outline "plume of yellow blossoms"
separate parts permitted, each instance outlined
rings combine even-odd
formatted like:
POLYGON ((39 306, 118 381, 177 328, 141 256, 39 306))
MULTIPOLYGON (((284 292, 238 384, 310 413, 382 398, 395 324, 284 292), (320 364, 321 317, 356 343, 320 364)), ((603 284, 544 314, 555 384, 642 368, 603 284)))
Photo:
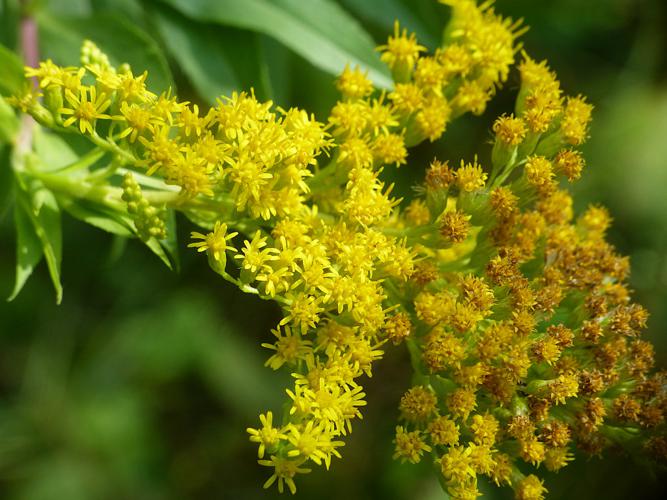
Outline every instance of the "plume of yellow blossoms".
MULTIPOLYGON (((121 197, 144 239, 164 238, 163 207, 179 210, 210 233, 193 233, 192 247, 207 254, 211 268, 244 291, 279 301, 285 315, 275 329, 266 366, 293 373, 283 415, 261 414, 259 427, 248 429, 250 440, 258 445, 258 463, 270 469, 265 485, 296 492, 295 476, 315 465, 331 466, 366 402, 360 379, 370 375, 386 344, 407 344, 413 362, 414 384, 399 401, 400 424, 396 429, 395 458, 415 463, 427 458, 439 466, 442 484, 453 498, 476 499, 478 476, 512 487, 518 500, 542 499, 547 489, 535 473, 539 465, 555 472, 571 462, 575 448, 596 455, 608 446, 642 447, 665 457, 664 412, 667 401, 664 374, 651 375, 653 348, 639 337, 648 313, 631 301, 625 284, 629 263, 603 239, 611 220, 604 208, 592 206, 575 220, 570 197, 563 184, 579 177, 585 162, 576 148, 586 140, 592 107, 583 97, 564 97, 556 76, 546 65, 524 54, 519 66, 521 85, 514 112, 497 118, 492 128, 495 138, 489 170, 474 159, 455 167, 434 159, 416 198, 402 206, 382 180, 382 168, 406 164, 409 147, 441 137, 450 121, 465 113, 481 114, 514 65, 520 25, 494 13, 488 1, 479 7, 473 0, 440 0, 453 9, 442 47, 431 54, 396 23, 394 34, 379 49, 396 82, 391 92, 378 92, 360 69, 346 68, 335 83, 342 96, 324 125, 303 110, 277 108, 244 92, 223 98, 210 110, 147 90, 145 73, 137 77, 128 67, 114 68, 94 46, 85 45, 83 68, 62 68, 48 61, 26 73, 38 79, 40 92, 29 91, 12 102, 55 131, 81 133, 114 161, 102 183, 124 170, 121 197), (164 179, 166 186, 146 181, 142 172, 164 179)), ((114 203, 120 189, 109 187, 100 203, 114 203)), ((56 191, 66 185, 44 174, 41 180, 56 191)))

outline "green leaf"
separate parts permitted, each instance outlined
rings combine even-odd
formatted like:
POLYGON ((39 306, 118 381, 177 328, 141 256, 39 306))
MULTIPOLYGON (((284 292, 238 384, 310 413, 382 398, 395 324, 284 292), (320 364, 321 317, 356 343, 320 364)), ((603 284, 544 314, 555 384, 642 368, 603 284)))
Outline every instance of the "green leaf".
POLYGON ((128 218, 118 213, 90 203, 85 200, 66 199, 61 201, 62 208, 72 216, 88 224, 113 234, 125 237, 130 237, 134 236, 133 228, 128 218))
POLYGON ((60 280, 60 271, 62 252, 62 238, 60 209, 52 192, 45 188, 41 182, 35 179, 24 178, 17 173, 16 197, 18 203, 29 217, 35 233, 40 240, 49 271, 56 293, 56 300, 58 304, 62 301, 63 290, 60 280))
POLYGON ((0 96, 0 144, 5 143, 12 143, 19 130, 19 121, 12 107, 0 96))
POLYGON ((15 0, 2 0, 0 3, 0 44, 4 44, 6 47, 13 48, 16 46, 18 39, 18 33, 20 25, 20 15, 18 2, 15 0))
POLYGON ((4 216, 6 211, 10 205, 12 197, 13 187, 13 172, 10 164, 11 152, 11 148, 7 145, 0 144, 0 222, 4 216))
MULTIPOLYGON (((291 63, 293 58, 292 54, 281 44, 274 39, 264 35, 258 35, 258 51, 257 56, 260 69, 261 78, 265 81, 266 90, 269 94, 265 97, 285 106, 290 100, 291 83, 295 77, 292 71, 291 63)), ((318 97, 327 94, 321 93, 318 88, 317 93, 318 97)), ((301 87, 299 95, 303 95, 301 87)), ((329 100, 326 107, 330 106, 329 100)))
POLYGON ((0 44, 0 94, 7 96, 17 94, 22 88, 25 81, 23 64, 20 58, 14 53, 4 46, 0 44))
POLYGON ((432 35, 421 19, 417 16, 400 0, 339 0, 345 7, 354 13, 365 21, 378 25, 388 33, 393 32, 394 21, 398 20, 401 26, 416 34, 419 42, 432 48, 437 47, 439 42, 438 37, 432 35))
POLYGON ((37 18, 40 31, 40 49, 43 56, 51 58, 57 63, 65 65, 79 65, 80 51, 83 40, 88 39, 96 43, 109 57, 113 64, 129 63, 137 75, 145 70, 149 72, 148 83, 150 90, 160 92, 174 87, 172 75, 162 51, 153 39, 140 28, 119 16, 101 13, 85 17, 60 17, 40 11, 37 18))
POLYGON ((154 238, 151 238, 143 243, 171 270, 175 270, 175 266, 172 262, 167 251, 162 243, 158 240, 154 238))
POLYGON ((180 188, 176 186, 166 184, 164 180, 158 177, 149 176, 136 171, 121 167, 116 171, 121 176, 127 173, 132 173, 139 186, 151 188, 163 191, 179 192, 180 188))
POLYGON ((122 12, 125 19, 130 19, 134 22, 143 26, 142 22, 144 15, 141 4, 141 0, 90 0, 91 8, 96 12, 122 12))
POLYGON ((40 239, 35 231, 30 215, 21 203, 15 205, 14 216, 17 239, 17 258, 15 284, 13 290, 7 300, 10 301, 14 300, 20 292, 35 268, 43 256, 42 244, 40 239))
POLYGON ((161 241, 162 246, 168 254, 173 265, 174 269, 177 273, 180 269, 180 261, 178 247, 176 213, 173 209, 167 210, 165 223, 167 234, 166 239, 161 241))
POLYGON ((316 66, 332 74, 339 74, 346 64, 357 65, 368 70, 370 78, 380 87, 388 88, 392 85, 387 68, 383 65, 374 49, 375 45, 372 39, 363 29, 357 21, 331 0, 272 0, 245 0, 241 2, 237 0, 160 0, 171 5, 190 17, 202 22, 214 22, 263 33, 279 41, 316 66))
POLYGON ((230 95, 233 90, 239 90, 240 82, 229 56, 234 53, 226 48, 232 46, 233 40, 222 40, 217 36, 213 27, 200 25, 166 8, 151 9, 151 19, 158 29, 169 51, 177 61, 197 92, 210 104, 215 102, 216 98, 222 95, 230 95))
POLYGON ((35 127, 33 138, 33 147, 40 161, 40 168, 45 171, 51 171, 60 169, 77 161, 79 157, 62 137, 56 134, 50 132, 40 127, 35 127))
POLYGON ((50 11, 59 13, 61 15, 87 15, 90 11, 90 0, 47 0, 48 8, 50 11))

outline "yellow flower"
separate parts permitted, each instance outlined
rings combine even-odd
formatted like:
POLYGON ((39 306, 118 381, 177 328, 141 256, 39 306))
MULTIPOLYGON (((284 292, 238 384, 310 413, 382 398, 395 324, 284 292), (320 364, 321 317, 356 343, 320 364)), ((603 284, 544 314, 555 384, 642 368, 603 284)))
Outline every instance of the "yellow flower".
POLYGON ((75 75, 79 74, 79 69, 72 67, 61 67, 53 63, 51 59, 47 59, 46 61, 40 62, 38 68, 25 67, 25 73, 26 77, 31 78, 36 77, 39 83, 39 87, 45 89, 51 87, 59 87, 63 85, 63 80, 70 75, 75 75))
POLYGON ((445 72, 446 78, 450 79, 454 76, 458 75, 466 77, 474 65, 473 57, 466 46, 456 43, 449 43, 444 49, 437 51, 436 55, 445 72))
POLYGON ((407 152, 403 136, 397 134, 389 133, 387 134, 381 134, 375 138, 372 145, 373 155, 383 164, 394 164, 398 167, 402 164, 406 164, 407 152))
POLYGON ((182 155, 178 142, 169 137, 170 129, 167 125, 162 124, 156 126, 150 139, 139 135, 139 141, 144 147, 144 159, 141 164, 147 167, 147 175, 151 175, 157 171, 173 163, 177 163, 176 159, 182 155))
POLYGON ((515 117, 511 115, 503 115, 494 122, 493 131, 498 139, 504 144, 510 146, 516 146, 522 142, 526 135, 527 131, 525 123, 521 118, 515 117))
POLYGON ((432 142, 441 137, 445 130, 451 115, 451 109, 449 104, 444 97, 434 96, 424 103, 423 108, 417 113, 416 120, 417 129, 423 138, 427 138, 432 142))
POLYGON ((450 394, 447 400, 447 405, 452 415, 462 419, 463 421, 467 420, 468 416, 475 408, 477 404, 475 391, 463 388, 459 388, 450 394))
POLYGON ((154 115, 170 125, 170 126, 174 124, 174 115, 181 112, 186 105, 187 104, 179 102, 175 96, 171 96, 171 88, 167 92, 163 92, 153 104, 151 108, 154 115))
POLYGON ((134 142, 144 131, 151 130, 152 126, 156 121, 156 117, 149 110, 135 104, 129 104, 124 101, 121 105, 120 111, 122 116, 112 117, 116 120, 121 120, 126 122, 126 128, 119 134, 119 138, 129 137, 130 142, 134 142))
POLYGON ((646 325, 647 311, 631 302, 627 284, 628 264, 604 238, 612 219, 603 207, 590 207, 574 222, 572 198, 558 183, 579 178, 584 164, 582 154, 570 148, 586 140, 592 107, 581 97, 564 99, 557 77, 546 64, 525 57, 519 68, 521 83, 513 115, 503 115, 493 124, 492 183, 476 160, 455 170, 434 159, 415 195, 402 207, 381 175, 383 164, 405 164, 409 147, 442 136, 451 120, 466 112, 481 113, 513 65, 520 25, 493 13, 492 1, 440 0, 454 9, 444 33, 444 47, 425 57, 415 37, 398 26, 381 51, 395 78, 393 91, 373 96, 373 85, 362 71, 346 67, 336 84, 343 95, 323 125, 305 110, 276 108, 248 93, 234 93, 207 111, 163 93, 159 98, 146 88, 147 72, 136 77, 125 64, 116 71, 94 45, 83 50, 84 68, 62 68, 48 61, 25 73, 38 78, 40 87, 9 100, 47 126, 61 114, 108 155, 162 176, 145 182, 156 187, 162 181, 180 188, 143 194, 131 174, 126 174, 121 192, 136 225, 152 237, 163 234, 156 200, 177 200, 169 206, 201 220, 219 219, 210 233, 193 232, 190 246, 208 254, 210 266, 243 290, 280 301, 284 313, 271 343, 261 345, 273 351, 265 365, 294 371, 282 426, 274 427, 272 412, 260 415, 261 427, 246 429, 258 449, 259 464, 274 468, 265 485, 296 491, 294 479, 307 461, 328 467, 367 401, 358 377, 370 376, 386 342, 405 342, 418 376, 398 406, 407 425, 396 429, 394 458, 416 463, 429 451, 442 470, 444 487, 454 499, 478 498, 477 474, 487 475, 498 484, 513 485, 518 499, 540 500, 546 491, 537 476, 522 476, 520 460, 557 471, 570 461, 569 443, 595 455, 607 445, 614 424, 620 422, 634 440, 664 421, 665 375, 649 376, 654 354, 651 344, 636 338, 646 325), (236 252, 226 223, 259 228, 235 257, 239 273, 225 273, 227 252, 236 252), (95 127, 108 108, 115 112, 109 138, 127 138, 116 143, 98 140, 95 127), (45 89, 45 107, 36 100, 39 90, 45 89), (83 76, 94 84, 81 86, 83 76))
POLYGON ((472 466, 471 455, 471 450, 469 447, 457 446, 451 446, 448 450, 440 459, 441 472, 446 479, 453 482, 462 483, 471 478, 475 478, 476 474, 472 466))
POLYGON ((454 107, 456 115, 467 112, 471 112, 476 115, 482 114, 485 110, 488 102, 492 96, 493 87, 489 91, 478 81, 465 81, 460 87, 456 95, 452 101, 452 106, 454 107))
POLYGON ((425 421, 434 414, 437 414, 437 399, 432 390, 427 387, 421 386, 416 386, 411 388, 405 393, 401 399, 399 407, 402 417, 411 422, 421 422, 425 421))
POLYGON ((394 459, 400 458, 402 462, 408 461, 414 464, 419 463, 424 452, 430 452, 432 449, 422 439, 420 431, 407 432, 403 426, 397 426, 396 430, 394 459))
POLYGON ((269 262, 277 260, 278 250, 272 247, 267 247, 267 236, 263 236, 260 231, 256 231, 251 241, 245 239, 244 246, 241 250, 242 254, 238 255, 234 258, 242 260, 242 268, 252 273, 255 273, 267 266, 269 262))
POLYGON ((18 94, 6 98, 7 103, 19 109, 24 113, 28 113, 32 107, 39 103, 39 97, 43 96, 40 89, 26 83, 18 94))
POLYGON ((334 455, 340 458, 340 455, 336 448, 342 446, 344 442, 337 440, 332 440, 333 436, 331 430, 327 430, 324 423, 311 420, 304 425, 302 424, 298 425, 290 424, 287 429, 289 443, 295 448, 287 451, 287 456, 291 458, 298 457, 311 460, 319 466, 324 462, 326 468, 329 468, 332 456, 334 455))
POLYGON ((488 176, 477 162, 477 157, 472 163, 466 163, 462 160, 459 168, 455 173, 457 184, 462 191, 470 193, 470 192, 477 191, 484 188, 486 180, 488 176))
POLYGON ((297 459, 284 458, 279 456, 271 455, 269 460, 259 460, 258 463, 264 466, 274 467, 274 471, 268 480, 264 483, 263 487, 268 488, 277 481, 279 493, 284 493, 284 486, 286 483, 292 495, 296 493, 296 486, 294 479, 297 473, 308 473, 312 470, 300 467, 305 460, 301 458, 297 459))
POLYGON ((408 36, 406 29, 401 30, 397 20, 394 25, 394 34, 388 38, 387 44, 377 47, 377 50, 382 52, 381 60, 389 66, 397 81, 405 81, 411 72, 415 64, 419 57, 420 52, 426 51, 426 48, 418 44, 414 32, 408 36))
POLYGON ((111 117, 103 112, 111 105, 111 100, 103 93, 97 95, 95 86, 81 87, 77 96, 70 90, 65 90, 65 97, 70 107, 64 107, 58 110, 60 114, 72 115, 63 122, 63 126, 68 127, 78 120, 79 123, 79 129, 82 134, 88 133, 92 135, 95 131, 95 122, 99 119, 110 119, 111 117))
POLYGON ((478 414, 473 416, 470 428, 474 435, 474 440, 478 445, 490 447, 495 443, 496 438, 499 428, 499 423, 493 415, 487 413, 482 415, 478 414))
POLYGON ((135 77, 131 70, 123 73, 119 73, 116 78, 108 82, 110 87, 117 91, 122 101, 138 101, 143 103, 154 102, 157 96, 153 93, 147 90, 145 83, 148 75, 147 70, 139 76, 135 77))
POLYGON ((545 447, 543 443, 537 440, 537 438, 531 436, 528 438, 520 441, 520 455, 523 460, 536 466, 540 464, 544 460, 545 454, 545 447))
POLYGON ((320 320, 320 315, 323 311, 321 304, 321 298, 304 293, 300 293, 293 299, 286 316, 281 320, 280 324, 284 325, 291 322, 294 326, 300 328, 301 333, 305 333, 309 328, 314 328, 320 320))
POLYGON ((181 110, 178 119, 176 120, 176 124, 181 127, 183 132, 186 137, 189 137, 191 133, 197 136, 201 135, 202 131, 206 129, 209 123, 209 116, 199 116, 199 108, 197 104, 194 104, 192 108, 186 105, 181 110))
POLYGON ((441 416, 429 423, 427 430, 431 440, 434 445, 442 445, 453 446, 459 443, 459 426, 451 419, 445 416, 441 416))
POLYGON ((461 211, 454 211, 452 212, 447 212, 442 216, 440 229, 440 233, 449 241, 453 243, 461 243, 467 238, 470 227, 469 221, 470 217, 461 211))
POLYGON ((566 399, 569 398, 576 397, 579 389, 578 378, 576 374, 563 374, 548 384, 548 396, 551 401, 557 404, 564 404, 566 399))
POLYGON ((262 343, 262 347, 277 351, 266 361, 265 365, 270 367, 275 370, 279 369, 284 364, 295 365, 298 360, 304 358, 311 350, 311 341, 305 340, 296 332, 293 331, 289 325, 283 327, 283 332, 278 329, 272 330, 273 335, 278 339, 274 344, 262 343))
POLYGON ((431 94, 442 95, 442 88, 445 83, 446 73, 444 68, 435 57, 421 57, 417 62, 414 74, 414 80, 416 84, 428 94, 433 93, 431 94))
POLYGON ((561 130, 566 141, 574 146, 581 145, 587 139, 588 131, 588 125, 590 121, 593 108, 591 104, 587 103, 584 96, 568 97, 561 126, 561 130))
POLYGON ((362 167, 367 168, 372 166, 374 158, 372 150, 370 145, 368 139, 356 137, 351 137, 344 141, 339 147, 339 152, 338 161, 340 165, 349 168, 362 167))
POLYGON ((517 500, 542 500, 547 491, 542 482, 539 478, 531 474, 518 483, 515 488, 515 495, 517 500))
POLYGON ((571 181, 577 180, 581 175, 582 170, 585 164, 585 160, 579 151, 570 149, 561 151, 554 157, 554 165, 557 171, 562 173, 571 181))
POLYGON ((353 419, 362 417, 358 407, 367 405, 365 398, 365 394, 362 387, 358 385, 350 386, 350 384, 336 383, 329 381, 325 381, 325 383, 320 383, 320 387, 312 393, 312 416, 323 421, 334 431, 344 435, 351 431, 351 423, 353 419))
POLYGON ((550 161, 546 158, 542 156, 532 156, 527 158, 525 166, 525 173, 527 181, 541 193, 551 193, 555 188, 553 167, 550 161))
POLYGON ((227 243, 239 233, 237 232, 227 233, 227 224, 216 221, 212 232, 205 234, 197 232, 192 232, 190 236, 194 239, 200 239, 204 241, 190 243, 188 247, 197 248, 198 253, 206 251, 216 262, 220 264, 224 271, 226 260, 226 251, 236 252, 237 249, 227 243))
POLYGON ((293 272, 286 267, 278 267, 274 268, 270 266, 266 266, 255 276, 255 280, 263 284, 264 293, 271 297, 275 297, 279 294, 281 294, 290 289, 293 276, 293 272))
POLYGON ((337 89, 346 97, 352 99, 364 98, 371 94, 373 90, 373 84, 367 77, 367 72, 363 72, 356 66, 353 71, 347 64, 336 82, 337 89))
POLYGON ((215 194, 213 190, 215 179, 211 174, 208 164, 205 159, 200 156, 197 151, 188 145, 183 147, 170 161, 165 164, 163 170, 166 183, 176 185, 181 187, 181 192, 187 197, 194 197, 200 194, 206 196, 211 197, 215 194))
POLYGON ((397 112, 405 115, 409 115, 417 111, 422 107, 424 100, 424 94, 421 88, 413 83, 397 83, 394 88, 394 89, 388 96, 397 112))
POLYGON ((247 431, 250 435, 249 441, 259 443, 258 452, 258 458, 262 459, 267 449, 271 450, 282 440, 287 439, 287 435, 281 429, 273 427, 273 416, 271 411, 269 411, 265 414, 260 414, 259 418, 262 425, 261 429, 247 428, 247 431))
POLYGON ((547 450, 545 458, 544 463, 546 467, 549 471, 557 471, 561 469, 567 465, 569 461, 573 461, 574 457, 571 453, 568 448, 564 447, 560 447, 547 450))

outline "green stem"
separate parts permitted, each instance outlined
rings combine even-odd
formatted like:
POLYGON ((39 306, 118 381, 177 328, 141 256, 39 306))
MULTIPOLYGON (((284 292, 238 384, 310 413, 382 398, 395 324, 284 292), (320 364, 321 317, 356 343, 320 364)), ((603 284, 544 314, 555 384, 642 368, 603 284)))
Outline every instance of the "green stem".
POLYGON ((52 170, 51 173, 56 173, 60 174, 73 172, 74 171, 86 169, 93 165, 106 154, 106 151, 97 147, 89 151, 74 162, 55 170, 52 170))
MULTIPOLYGON (((127 207, 122 199, 123 189, 95 182, 90 182, 90 179, 76 179, 37 170, 31 170, 30 175, 41 180, 46 186, 53 191, 62 193, 76 199, 83 199, 106 206, 115 210, 124 211, 127 207)), ((221 209, 231 211, 234 207, 234 203, 230 196, 225 196, 220 199, 196 198, 186 198, 176 191, 144 190, 143 197, 153 205, 163 205, 183 212, 191 210, 206 210, 216 213, 221 213, 221 209)))
POLYGON ((84 199, 117 210, 125 210, 126 207, 121 198, 123 190, 119 188, 90 183, 82 180, 78 180, 74 181, 66 177, 32 170, 29 174, 42 181, 46 187, 55 192, 59 192, 75 199, 84 199))
POLYGON ((312 192, 317 192, 323 188, 328 187, 330 180, 336 174, 337 170, 336 154, 327 165, 323 167, 311 177, 308 179, 307 183, 310 188, 312 192))
POLYGON ((125 150, 118 146, 115 142, 110 139, 104 139, 95 132, 90 136, 90 140, 99 147, 111 153, 116 155, 125 161, 123 163, 130 163, 134 165, 138 164, 137 158, 129 152, 125 150))
POLYGON ((415 374, 416 375, 421 377, 423 374, 421 368, 421 364, 422 354, 418 344, 416 340, 412 338, 407 338, 405 342, 410 356, 411 365, 415 374))
POLYGON ((251 294, 256 295, 260 298, 264 300, 275 301, 289 306, 293 302, 289 299, 278 295, 274 296, 267 295, 263 294, 256 288, 248 284, 243 282, 239 279, 235 278, 231 275, 225 271, 216 270, 220 276, 227 281, 237 286, 242 292, 251 294))

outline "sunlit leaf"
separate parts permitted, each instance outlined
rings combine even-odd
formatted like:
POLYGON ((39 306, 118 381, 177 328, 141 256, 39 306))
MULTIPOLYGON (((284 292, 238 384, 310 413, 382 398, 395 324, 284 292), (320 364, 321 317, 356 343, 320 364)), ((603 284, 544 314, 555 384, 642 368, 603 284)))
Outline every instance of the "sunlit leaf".
POLYGON ((45 188, 41 182, 35 179, 24 178, 16 174, 17 184, 16 195, 17 203, 30 219, 35 234, 41 243, 43 252, 56 293, 56 302, 61 303, 63 290, 60 279, 60 273, 62 245, 61 220, 60 209, 52 192, 45 188))
POLYGON ((68 199, 62 201, 62 208, 72 216, 90 225, 108 232, 114 234, 125 237, 132 237, 134 234, 128 217, 117 213, 110 210, 106 210, 102 207, 90 203, 83 200, 68 199))
POLYGON ((109 14, 95 14, 88 17, 62 17, 40 11, 37 18, 40 30, 40 49, 44 58, 49 57, 59 64, 79 65, 81 43, 86 39, 92 40, 107 54, 113 64, 129 63, 137 75, 146 70, 149 74, 148 83, 153 91, 160 92, 174 86, 171 73, 162 51, 153 39, 140 28, 120 16, 109 14))
POLYGON ((0 144, 13 141, 19 129, 19 120, 11 107, 0 95, 0 144))
POLYGON ((240 82, 229 56, 236 56, 230 50, 233 46, 214 36, 215 30, 208 26, 202 26, 175 13, 171 9, 157 8, 152 10, 152 19, 159 31, 167 47, 179 64, 199 94, 211 105, 220 95, 230 95, 233 90, 239 90, 240 82))
POLYGON ((42 243, 36 232, 29 213, 25 209, 24 204, 19 203, 15 206, 14 217, 17 240, 16 258, 17 256, 15 284, 12 292, 8 299, 10 301, 14 300, 20 292, 35 268, 42 258, 43 254, 42 243))
POLYGON ((18 93, 21 89, 25 80, 24 75, 23 64, 20 58, 14 53, 4 46, 0 44, 0 94, 7 96, 18 93))
POLYGON ((356 20, 334 2, 329 0, 275 0, 270 2, 266 0, 246 0, 242 2, 234 0, 160 0, 173 6, 188 16, 202 22, 214 22, 263 33, 277 40, 316 66, 332 74, 338 74, 346 64, 358 65, 368 70, 370 78, 380 87, 388 87, 392 84, 387 72, 374 49, 375 43, 356 20))

